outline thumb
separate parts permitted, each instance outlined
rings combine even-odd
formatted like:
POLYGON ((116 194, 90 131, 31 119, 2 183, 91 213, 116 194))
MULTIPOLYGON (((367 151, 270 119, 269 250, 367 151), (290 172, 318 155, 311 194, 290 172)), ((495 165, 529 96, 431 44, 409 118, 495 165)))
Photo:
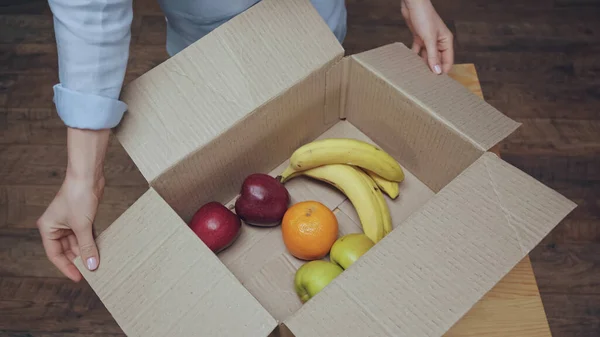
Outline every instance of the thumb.
POLYGON ((435 38, 430 38, 425 41, 427 56, 427 61, 432 71, 438 75, 442 73, 442 69, 438 55, 437 42, 435 38))
POLYGON ((91 226, 86 226, 77 230, 73 229, 77 240, 81 257, 85 264, 88 270, 92 271, 98 268, 99 262, 99 255, 98 251, 93 235, 91 226))

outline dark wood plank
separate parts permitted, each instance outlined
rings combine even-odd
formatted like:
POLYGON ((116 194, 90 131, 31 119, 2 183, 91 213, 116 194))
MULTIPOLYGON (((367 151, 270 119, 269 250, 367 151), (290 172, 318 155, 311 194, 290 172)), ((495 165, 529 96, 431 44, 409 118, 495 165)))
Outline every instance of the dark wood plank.
POLYGON ((160 7, 159 2, 155 0, 133 0, 133 10, 136 15, 161 15, 162 11, 160 7))
MULTIPOLYGON (((9 95, 10 91, 14 86, 17 79, 17 75, 11 74, 6 74, 0 73, 0 107, 1 107, 5 106, 8 102, 9 95)), ((2 116, 1 113, 0 116, 2 116)))
POLYGON ((0 54, 2 58, 0 65, 0 72, 5 73, 23 73, 27 72, 36 73, 55 73, 58 68, 57 49, 56 44, 52 43, 43 44, 37 43, 33 43, 27 44, 24 43, 20 44, 8 44, 0 45, 0 54))
MULTIPOLYGON (((49 109, 54 108, 53 97, 53 87, 58 81, 58 63, 55 46, 44 44, 28 44, 15 47, 8 47, 0 45, 0 51, 7 51, 3 56, 6 60, 0 68, 0 106, 22 109, 27 108, 42 108, 49 109)), ((127 70, 129 78, 136 78, 166 60, 168 56, 164 45, 149 46, 145 45, 135 45, 130 48, 130 55, 127 70)))
POLYGON ((555 6, 560 8, 571 7, 587 7, 589 8, 600 7, 600 0, 554 0, 554 2, 555 6))
POLYGON ((137 38, 134 42, 138 44, 149 45, 159 45, 164 47, 166 44, 166 23, 164 15, 143 15, 145 16, 138 17, 140 22, 139 34, 137 38))
POLYGON ((575 243, 600 243, 600 220, 596 219, 587 220, 583 219, 567 218, 560 223, 540 244, 552 244, 575 243))
POLYGON ((600 120, 549 119, 541 118, 532 119, 526 118, 515 118, 516 121, 522 123, 520 127, 502 143, 502 150, 509 152, 530 151, 533 153, 559 153, 582 154, 600 154, 600 120))
MULTIPOLYGON (((29 186, 8 186, 0 187, 0 208, 7 210, 4 217, 4 221, 0 221, 0 228, 35 229, 37 220, 43 213, 58 191, 59 186, 49 186, 31 185, 29 186)), ((139 185, 141 186, 123 187, 106 186, 103 197, 99 205, 97 216, 94 223, 97 233, 101 233, 105 229, 113 222, 147 190, 147 185, 139 185)))
MULTIPOLYGON (((466 49, 458 48, 455 56, 457 63, 471 63, 475 64, 480 80, 489 81, 495 81, 507 83, 544 85, 547 81, 558 82, 575 81, 578 73, 589 71, 593 71, 595 66, 592 62, 581 63, 581 69, 577 71, 574 64, 577 56, 576 52, 557 52, 525 51, 521 52, 509 51, 471 51, 466 49)), ((587 55, 587 52, 592 52, 593 48, 589 48, 581 54, 587 55)))
POLYGON ((595 295, 551 294, 547 294, 543 300, 547 313, 550 326, 554 337, 597 337, 600 333, 600 295, 595 295))
POLYGON ((115 333, 81 333, 61 332, 57 333, 49 332, 41 332, 23 331, 19 331, 11 330, 13 331, 4 330, 0 330, 0 337, 125 337, 124 333, 117 334, 115 333))
POLYGON ((568 243, 600 243, 600 183, 583 181, 582 182, 566 181, 548 181, 546 184, 568 198, 578 204, 572 213, 565 219, 542 241, 542 245, 568 243))
POLYGON ((582 154, 556 153, 542 153, 534 151, 529 151, 521 148, 508 151, 502 151, 503 159, 541 181, 567 180, 584 182, 587 181, 600 181, 600 158, 596 153, 582 154))
MULTIPOLYGON (((0 144, 10 145, 11 144, 66 144, 67 138, 67 130, 64 124, 57 114, 55 110, 46 108, 38 109, 33 108, 29 109, 4 109, 0 108, 0 115, 2 119, 2 123, 0 123, 0 144)), ((115 140, 111 139, 112 143, 116 144, 115 140)))
POLYGON ((499 1, 473 0, 455 0, 451 1, 437 0, 433 0, 432 2, 442 18, 450 18, 454 20, 458 20, 471 21, 475 18, 482 21, 495 23, 512 22, 543 23, 590 22, 597 22, 597 18, 600 13, 600 9, 596 8, 587 8, 583 10, 577 7, 565 8, 560 8, 554 5, 552 1, 544 0, 533 0, 525 2, 517 0, 499 1))
POLYGON ((473 51, 477 50, 486 51, 546 51, 553 52, 586 47, 590 44, 598 44, 598 37, 600 33, 600 22, 576 22, 553 24, 548 23, 512 22, 495 23, 487 21, 456 21, 455 26, 458 44, 463 48, 473 51))
POLYGON ((6 227, 9 211, 8 202, 8 198, 6 189, 4 186, 0 186, 0 228, 6 227))
MULTIPOLYGON (((46 255, 37 229, 19 229, 18 231, 14 230, 11 236, 4 234, 0 237, 0 277, 25 277, 48 278, 56 278, 68 280, 48 259, 46 255)), ((13 327, 16 331, 22 328, 13 327)), ((41 330, 44 331, 54 331, 52 330, 41 330)), ((4 300, 1 296, 0 300, 4 300)), ((0 311, 2 307, 0 304, 0 311)))
MULTIPOLYGON (((66 147, 62 145, 0 145, 0 155, 3 159, 0 163, 0 185, 14 184, 19 185, 60 185, 64 178, 66 168, 67 152, 66 147)), ((131 159, 121 146, 111 146, 107 152, 105 163, 105 176, 107 184, 113 186, 147 186, 147 183, 131 159)))
MULTIPOLYGON (((600 198, 600 183, 591 181, 590 182, 580 181, 549 181, 544 183, 551 188, 555 189, 566 197, 573 200, 594 200, 600 198)), ((591 215, 593 218, 598 214, 591 213, 580 213, 577 218, 582 219, 589 219, 591 215)), ((571 215, 577 214, 577 208, 571 213, 571 215)))
MULTIPOLYGON (((533 250, 530 255, 540 290, 542 294, 553 293, 586 294, 591 294, 600 295, 600 243, 566 243, 564 244, 552 244, 540 245, 533 250)), ((546 307, 546 311, 552 309, 546 307)))
POLYGON ((539 119, 525 119, 517 118, 516 120, 524 124, 502 143, 501 150, 504 159, 534 176, 544 181, 562 180, 577 181, 600 181, 600 120, 539 119))
POLYGON ((5 301, 15 301, 24 302, 38 301, 44 303, 67 303, 71 305, 75 308, 86 309, 92 309, 104 307, 103 305, 86 282, 75 283, 68 279, 64 278, 48 278, 26 277, 8 277, 4 276, 0 278, 0 298, 5 301))
POLYGON ((7 107, 20 108, 52 108, 54 105, 53 100, 53 85, 58 83, 58 73, 39 73, 29 74, 25 73, 17 75, 15 80, 10 84, 12 84, 8 89, 9 92, 8 97, 7 107))
MULTIPOLYGON (((0 65, 0 72, 6 74, 23 74, 30 73, 35 74, 44 73, 55 74, 58 70, 58 61, 56 44, 19 44, 17 45, 0 45, 0 57, 2 57, 0 65)), ((130 54, 127 71, 140 75, 148 71, 168 58, 164 43, 159 45, 147 45, 135 44, 130 47, 130 54)), ((20 80, 27 79, 27 76, 20 76, 20 80)))
MULTIPOLYGON (((60 272, 47 258, 45 253, 37 230, 22 230, 23 235, 19 236, 0 236, 0 276, 19 276, 52 277, 65 278, 60 272)), ((14 326, 13 329, 20 329, 14 326)))
MULTIPOLYGON (((62 276, 46 258, 35 223, 56 193, 58 186, 0 186, 0 216, 4 212, 4 221, 0 222, 0 275, 48 277, 58 277, 62 276)), ((108 186, 101 201, 94 225, 96 236, 104 230, 146 191, 147 186, 129 187, 114 187, 108 186)))
POLYGON ((50 12, 47 0, 17 0, 19 1, 11 0, 0 0, 0 13, 5 14, 45 14, 50 12))
MULTIPOLYGON (((471 21, 475 19, 487 22, 521 22, 542 23, 587 22, 596 22, 600 12, 600 8, 588 6, 583 10, 576 6, 555 6, 552 1, 544 0, 533 0, 525 2, 516 0, 500 1, 476 0, 433 0, 432 2, 437 11, 444 20, 460 20, 471 21)), ((396 24, 402 21, 400 2, 393 0, 380 0, 376 1, 360 0, 347 1, 348 13, 348 22, 355 24, 364 24, 377 25, 396 24)), ((574 1, 597 1, 595 0, 570 0, 574 1)))
MULTIPOLYGON (((4 108, 0 108, 0 145, 22 144, 43 145, 66 145, 67 141, 67 128, 62 121, 54 109, 46 108, 14 108, 8 109, 4 108)), ((108 145, 120 147, 120 145, 116 137, 112 133, 108 145)))
POLYGON ((482 79, 481 83, 485 99, 492 105, 510 117, 515 118, 550 118, 573 119, 598 119, 597 107, 600 102, 600 83, 593 83, 583 82, 565 84, 555 83, 546 83, 539 81, 539 85, 498 82, 494 79, 482 79))
POLYGON ((401 42, 410 47, 412 43, 412 35, 406 24, 382 25, 371 25, 349 24, 347 36, 343 43, 343 46, 347 55, 355 54, 367 50, 386 44, 397 42, 401 42))
POLYGON ((600 158, 596 155, 579 155, 571 156, 567 154, 539 154, 517 153, 512 152, 510 153, 503 153, 503 159, 539 180, 545 181, 560 180, 570 180, 583 182, 588 181, 600 181, 600 158))
POLYGON ((8 301, 0 300, 0 328, 9 326, 13 330, 39 331, 68 332, 91 333, 104 333, 117 334, 122 331, 111 316, 106 314, 106 308, 86 309, 73 308, 70 303, 62 302, 54 302, 46 303, 38 301, 8 301))
POLYGON ((594 56, 600 53, 600 45, 588 45, 584 47, 568 49, 563 51, 550 52, 540 51, 473 51, 461 47, 456 50, 456 58, 458 63, 475 63, 479 77, 485 81, 490 82, 494 81, 507 83, 526 84, 538 86, 546 86, 555 83, 567 86, 573 83, 598 83, 600 67, 594 56))
POLYGON ((35 43, 55 43, 52 19, 52 15, 7 15, 3 12, 0 16, 0 27, 3 27, 0 31, 0 44, 35 43))

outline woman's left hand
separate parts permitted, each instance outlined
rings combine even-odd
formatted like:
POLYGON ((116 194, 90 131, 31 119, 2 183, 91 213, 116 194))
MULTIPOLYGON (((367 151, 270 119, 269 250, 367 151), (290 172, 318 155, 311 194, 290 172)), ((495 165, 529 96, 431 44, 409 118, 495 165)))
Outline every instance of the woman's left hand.
POLYGON ((428 65, 433 72, 437 74, 446 73, 450 70, 453 64, 454 60, 453 35, 435 10, 430 0, 402 0, 402 14, 407 24, 413 35, 413 41, 412 50, 419 54, 428 65))

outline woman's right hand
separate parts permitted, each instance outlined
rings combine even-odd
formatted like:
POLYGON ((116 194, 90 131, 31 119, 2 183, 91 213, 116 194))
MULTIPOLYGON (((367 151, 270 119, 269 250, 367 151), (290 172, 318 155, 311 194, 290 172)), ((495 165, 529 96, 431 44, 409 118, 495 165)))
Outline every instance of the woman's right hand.
POLYGON ((42 216, 38 219, 37 224, 48 259, 64 274, 75 282, 81 281, 82 275, 74 265, 73 260, 80 255, 88 270, 94 270, 98 267, 100 260, 98 251, 93 234, 93 223, 97 213, 98 205, 103 193, 105 181, 103 174, 104 159, 109 140, 109 130, 92 131, 86 130, 68 129, 68 145, 69 159, 65 178, 59 191, 42 216))

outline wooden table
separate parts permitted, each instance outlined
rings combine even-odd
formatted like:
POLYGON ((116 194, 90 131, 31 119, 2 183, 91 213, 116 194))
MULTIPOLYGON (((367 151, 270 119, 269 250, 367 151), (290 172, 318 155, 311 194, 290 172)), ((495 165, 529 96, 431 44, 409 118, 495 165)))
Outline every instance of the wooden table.
MULTIPOLYGON (((448 337, 480 336, 493 337, 551 337, 551 334, 529 257, 526 257, 487 294, 449 331, 443 336, 448 337)), ((483 98, 481 89, 476 70, 473 64, 461 64, 454 66, 449 75, 478 95, 483 98)), ((490 151, 498 153, 498 145, 490 151)))

